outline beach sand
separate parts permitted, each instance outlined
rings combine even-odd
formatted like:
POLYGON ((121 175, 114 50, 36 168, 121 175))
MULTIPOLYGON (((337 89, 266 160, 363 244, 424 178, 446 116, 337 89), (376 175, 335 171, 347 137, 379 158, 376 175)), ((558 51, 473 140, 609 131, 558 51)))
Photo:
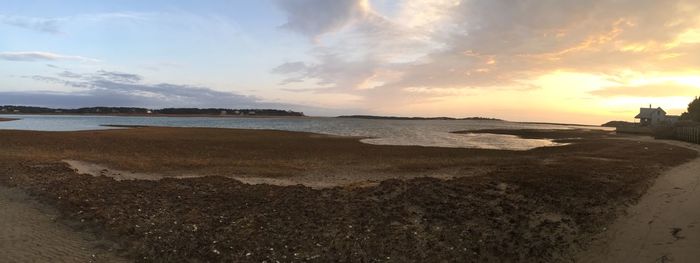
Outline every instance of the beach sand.
POLYGON ((516 131, 498 132, 527 137, 553 138, 568 145, 522 151, 369 145, 361 143, 356 139, 305 133, 272 131, 180 128, 138 128, 123 130, 71 132, 0 131, 0 184, 32 194, 34 198, 61 211, 61 218, 82 222, 81 226, 119 244, 130 258, 148 261, 234 261, 238 262, 285 261, 453 261, 482 262, 505 261, 569 261, 631 204, 638 200, 659 174, 697 157, 697 151, 651 141, 632 141, 607 132, 573 131, 516 131), (114 180, 117 174, 157 175, 160 180, 114 180), (92 170, 95 175, 79 174, 65 161, 76 162, 92 170), (281 185, 243 183, 233 178, 261 178, 281 185), (327 187, 290 186, 288 182, 308 184, 333 183, 327 187), (191 175, 206 176, 180 179, 172 178, 191 175))
MULTIPOLYGON (((700 257, 700 159, 697 159, 667 171, 657 178, 654 184, 638 202, 627 210, 627 214, 619 218, 603 233, 593 243, 590 248, 584 251, 577 256, 578 261, 583 262, 696 262, 700 257)), ((662 142, 700 151, 700 145, 665 140, 662 142)), ((639 141, 649 141, 650 137, 636 137, 631 139, 639 141)))
POLYGON ((34 201, 22 191, 0 186, 0 262, 129 262, 108 251, 111 242, 98 240, 94 235, 72 229, 63 224, 55 222, 59 214, 54 208, 40 204, 34 201))

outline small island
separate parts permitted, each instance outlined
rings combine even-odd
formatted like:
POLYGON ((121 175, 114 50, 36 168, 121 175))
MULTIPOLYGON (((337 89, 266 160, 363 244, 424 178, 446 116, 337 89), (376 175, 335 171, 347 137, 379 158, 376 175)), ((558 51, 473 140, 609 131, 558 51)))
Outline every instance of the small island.
POLYGON ((632 126, 636 125, 635 123, 626 121, 610 121, 601 125, 603 127, 613 127, 611 128, 624 127, 632 126))

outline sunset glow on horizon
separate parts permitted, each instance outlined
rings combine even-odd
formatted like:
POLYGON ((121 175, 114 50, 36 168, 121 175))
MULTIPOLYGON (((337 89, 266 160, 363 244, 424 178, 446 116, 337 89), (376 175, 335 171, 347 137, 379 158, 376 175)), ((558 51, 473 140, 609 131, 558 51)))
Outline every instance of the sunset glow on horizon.
POLYGON ((410 116, 493 117, 507 120, 599 124, 612 120, 632 121, 640 107, 662 107, 670 114, 680 115, 694 97, 700 95, 700 2, 693 0, 654 1, 648 0, 540 1, 476 0, 372 0, 162 1, 0 1, 4 7, 0 15, 0 104, 64 107, 104 106, 274 108, 301 110, 310 115, 329 116, 351 114, 410 116))

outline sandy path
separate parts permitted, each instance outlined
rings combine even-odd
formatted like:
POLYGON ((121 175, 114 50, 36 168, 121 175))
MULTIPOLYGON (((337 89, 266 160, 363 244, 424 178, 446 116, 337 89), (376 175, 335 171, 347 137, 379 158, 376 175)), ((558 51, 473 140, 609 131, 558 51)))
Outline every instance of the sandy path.
MULTIPOLYGON (((700 157, 690 162, 672 169, 660 176, 653 185, 637 204, 629 208, 626 215, 620 218, 592 244, 590 248, 578 255, 576 262, 700 262, 700 157)), ((700 146, 676 141, 663 141, 671 144, 694 149, 700 151, 700 146)), ((639 140, 653 140, 649 138, 635 138, 639 140)))
POLYGON ((34 201, 20 190, 0 187, 0 262, 127 262, 96 246, 107 247, 109 243, 97 241, 93 235, 74 231, 68 227, 54 221, 57 215, 56 211, 34 201))

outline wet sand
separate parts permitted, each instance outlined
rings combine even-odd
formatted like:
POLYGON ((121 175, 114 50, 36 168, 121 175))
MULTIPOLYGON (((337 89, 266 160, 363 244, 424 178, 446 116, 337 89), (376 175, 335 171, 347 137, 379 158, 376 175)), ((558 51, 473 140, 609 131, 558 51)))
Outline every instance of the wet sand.
POLYGON ((128 262, 108 250, 111 246, 111 242, 98 240, 94 235, 74 230, 61 223, 56 222, 59 213, 53 208, 38 203, 34 201, 22 191, 0 186, 0 262, 128 262))
POLYGON ((0 184, 30 193, 37 199, 62 211, 60 217, 81 222, 81 226, 120 244, 134 261, 232 261, 236 262, 339 261, 392 261, 397 262, 442 261, 491 262, 571 261, 577 251, 610 224, 631 204, 637 201, 660 173, 697 157, 696 151, 650 141, 631 141, 610 133, 582 131, 507 131, 517 136, 553 138, 568 145, 521 151, 366 145, 353 138, 292 132, 180 128, 139 128, 126 130, 73 132, 0 131, 0 184), (310 187, 302 185, 247 184, 233 178, 260 178, 269 182, 336 183, 334 187, 310 187), (133 178, 116 178, 117 174, 157 175, 159 180, 128 180, 133 178), (77 161, 92 171, 92 175, 77 173, 65 160, 77 161), (175 179, 194 174, 206 177, 175 179), (454 179, 435 178, 437 173, 454 179))
POLYGON ((9 121, 13 121, 18 119, 6 118, 0 118, 0 122, 9 121))
MULTIPOLYGON (((584 251, 577 256, 578 261, 583 262, 694 262, 700 259, 700 159, 697 159, 667 171, 657 178, 654 184, 641 199, 638 203, 629 208, 626 215, 622 216, 594 241, 590 248, 584 251)), ((664 141, 662 142, 700 151, 700 145, 674 141, 664 141)), ((638 141, 650 141, 649 137, 629 138, 638 141)))
MULTIPOLYGON (((248 175, 230 175, 226 178, 231 178, 246 184, 267 184, 281 186, 287 186, 302 185, 317 189, 337 187, 362 187, 377 186, 381 181, 398 178, 396 174, 388 172, 386 173, 362 174, 345 173, 323 174, 311 173, 300 176, 286 177, 272 177, 248 175)), ((125 171, 94 163, 76 160, 61 160, 77 173, 95 176, 102 176, 112 178, 117 181, 126 180, 141 180, 156 181, 168 178, 174 178, 178 179, 202 177, 207 176, 194 173, 175 175, 167 175, 159 173, 153 173, 125 171)), ((455 176, 443 173, 426 173, 422 174, 410 174, 401 176, 403 180, 422 177, 427 177, 443 179, 453 179, 455 176)), ((460 175, 460 177, 466 177, 486 174, 488 169, 473 169, 460 175)))

